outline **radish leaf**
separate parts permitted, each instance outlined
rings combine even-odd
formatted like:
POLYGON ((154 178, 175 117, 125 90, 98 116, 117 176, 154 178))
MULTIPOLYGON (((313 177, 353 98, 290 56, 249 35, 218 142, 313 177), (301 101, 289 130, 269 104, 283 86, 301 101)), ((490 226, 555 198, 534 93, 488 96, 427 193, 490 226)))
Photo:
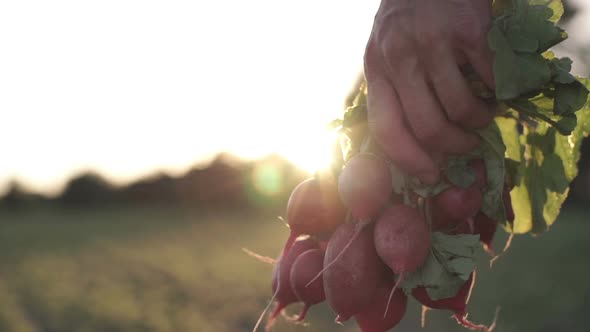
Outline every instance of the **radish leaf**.
POLYGON ((425 287, 429 296, 432 300, 436 300, 454 296, 469 277, 475 266, 475 262, 474 257, 479 247, 479 235, 449 235, 438 232, 432 232, 432 250, 423 266, 415 272, 406 276, 401 286, 407 294, 411 293, 412 289, 419 286, 425 287))

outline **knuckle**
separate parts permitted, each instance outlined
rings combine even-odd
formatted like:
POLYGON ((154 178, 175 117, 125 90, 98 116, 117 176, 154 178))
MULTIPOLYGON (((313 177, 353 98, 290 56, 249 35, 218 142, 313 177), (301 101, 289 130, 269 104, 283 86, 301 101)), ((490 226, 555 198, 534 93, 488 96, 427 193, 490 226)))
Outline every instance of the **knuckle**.
POLYGON ((458 38, 463 44, 474 47, 475 46, 479 44, 485 37, 484 32, 478 29, 459 29, 457 33, 458 38))
POLYGON ((407 55, 411 53, 413 43, 407 35, 399 33, 395 36, 382 40, 381 45, 382 48, 386 57, 390 59, 398 59, 403 58, 407 55))
POLYGON ((460 11, 457 15, 455 23, 455 34, 458 39, 462 42, 468 45, 474 45, 480 42, 485 36, 485 29, 478 20, 476 16, 470 11, 460 11))
POLYGON ((432 49, 434 46, 439 45, 446 39, 446 35, 444 29, 436 29, 431 26, 427 26, 429 27, 421 28, 416 30, 415 37, 416 45, 421 49, 432 49))
MULTIPOLYGON (((380 6, 375 17, 375 26, 379 28, 383 28, 400 22, 407 23, 407 21, 414 17, 414 5, 410 2, 399 1, 393 2, 394 1, 389 2, 383 1, 380 6)), ((401 24, 402 27, 408 24, 401 24)))
POLYGON ((414 53, 415 43, 415 31, 413 22, 414 18, 413 6, 405 2, 399 2, 388 5, 378 11, 374 24, 372 34, 374 38, 375 45, 381 52, 386 61, 391 62, 398 59, 406 57, 414 53))

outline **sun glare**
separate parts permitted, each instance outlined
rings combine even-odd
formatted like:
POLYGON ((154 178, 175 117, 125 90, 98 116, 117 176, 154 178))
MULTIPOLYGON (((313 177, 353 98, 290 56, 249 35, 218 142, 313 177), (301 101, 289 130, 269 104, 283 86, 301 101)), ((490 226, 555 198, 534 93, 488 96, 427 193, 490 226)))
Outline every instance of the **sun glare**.
POLYGON ((252 160, 258 159, 270 154, 276 154, 284 158, 303 170, 312 173, 329 168, 333 160, 333 147, 337 139, 336 133, 330 131, 326 128, 318 125, 310 128, 302 134, 296 134, 296 131, 290 129, 278 130, 270 135, 266 132, 260 131, 255 131, 249 136, 239 140, 234 140, 227 151, 241 158, 252 160))
POLYGON ((313 133, 309 133, 306 137, 299 140, 294 140, 291 144, 284 147, 284 151, 278 152, 283 156, 294 163, 299 167, 311 173, 329 168, 333 160, 333 145, 336 139, 336 135, 326 130, 313 133))

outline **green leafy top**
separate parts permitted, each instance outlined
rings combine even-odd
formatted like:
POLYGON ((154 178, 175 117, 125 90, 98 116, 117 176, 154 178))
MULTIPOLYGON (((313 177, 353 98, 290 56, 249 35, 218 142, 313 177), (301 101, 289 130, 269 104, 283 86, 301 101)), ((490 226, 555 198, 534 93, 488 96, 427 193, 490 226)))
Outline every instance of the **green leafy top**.
POLYGON ((488 37, 489 44, 495 55, 494 74, 496 81, 496 99, 502 102, 508 110, 505 117, 496 117, 495 124, 506 147, 505 158, 506 181, 513 186, 510 194, 516 221, 510 223, 502 219, 494 218, 504 224, 506 229, 515 233, 540 233, 554 223, 567 196, 570 184, 576 175, 581 139, 589 134, 588 81, 577 78, 570 73, 572 62, 570 58, 558 58, 548 49, 566 39, 568 35, 556 25, 563 12, 563 6, 560 0, 497 0, 493 3, 495 16, 488 37))
MULTIPOLYGON (((545 230, 554 223, 559 213, 561 206, 567 197, 569 186, 577 174, 577 163, 579 159, 582 139, 590 134, 590 100, 586 100, 584 107, 576 113, 578 124, 568 136, 561 134, 547 123, 542 122, 531 125, 519 123, 514 119, 496 119, 496 123, 501 130, 502 138, 507 147, 506 157, 511 167, 507 167, 508 181, 514 185, 511 195, 512 203, 516 218, 513 224, 504 224, 508 229, 516 233, 525 233, 530 232, 539 233, 545 230), (522 130, 517 129, 521 126, 522 130)), ((586 79, 580 80, 585 86, 590 86, 590 82, 586 79)))
POLYGON ((570 134, 576 126, 575 113, 583 107, 588 96, 588 89, 570 73, 572 60, 568 58, 556 58, 552 52, 546 52, 549 48, 559 43, 567 38, 567 34, 556 25, 564 10, 560 0, 513 0, 509 1, 495 1, 496 15, 488 35, 489 46, 495 54, 494 65, 494 75, 496 82, 496 99, 502 101, 525 117, 547 122, 564 135, 570 134))

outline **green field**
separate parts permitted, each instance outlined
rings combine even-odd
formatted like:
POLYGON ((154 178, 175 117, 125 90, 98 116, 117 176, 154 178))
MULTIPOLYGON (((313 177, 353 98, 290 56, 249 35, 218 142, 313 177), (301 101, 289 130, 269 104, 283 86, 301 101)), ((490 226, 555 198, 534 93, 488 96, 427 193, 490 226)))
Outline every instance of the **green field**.
MULTIPOLYGON (((245 247, 265 255, 276 256, 288 231, 273 214, 231 213, 210 213, 166 208, 130 209, 70 210, 44 209, 0 213, 0 331, 14 332, 37 331, 59 332, 80 331, 192 331, 230 332, 249 331, 270 296, 271 266, 248 257, 240 249, 245 247)), ((590 223, 584 210, 571 209, 565 212, 552 230, 539 238, 517 237, 510 251, 490 270, 482 259, 478 281, 470 306, 472 321, 489 323, 497 306, 502 306, 497 331, 586 331, 590 323, 590 285, 587 281, 590 268, 590 223)), ((419 306, 412 301, 405 319, 394 331, 464 331, 449 319, 449 312, 429 313, 426 329, 419 329, 419 306)), ((307 326, 294 326, 280 321, 275 331, 356 331, 352 322, 343 327, 332 323, 334 317, 325 304, 311 310, 307 326)), ((507 236, 503 234, 496 239, 499 248, 507 236)))

